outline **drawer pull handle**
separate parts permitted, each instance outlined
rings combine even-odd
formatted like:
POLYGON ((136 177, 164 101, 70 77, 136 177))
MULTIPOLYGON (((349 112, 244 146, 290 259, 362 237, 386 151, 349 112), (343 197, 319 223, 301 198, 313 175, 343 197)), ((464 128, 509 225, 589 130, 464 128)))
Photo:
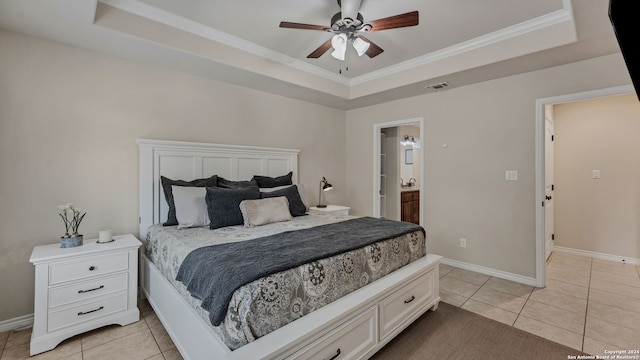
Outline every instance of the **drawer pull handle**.
POLYGON ((104 288, 104 285, 102 285, 96 288, 85 290, 79 290, 78 293, 80 294, 94 291, 99 290, 104 288))
POLYGON ((341 353, 340 347, 339 349, 338 347, 336 354, 328 360, 333 360, 337 358, 341 353))
POLYGON ((96 269, 95 266, 90 266, 89 269, 89 271, 94 271, 96 269))
POLYGON ((412 295, 410 299, 404 301, 405 304, 409 304, 411 302, 415 299, 415 296, 412 295))
POLYGON ((79 311, 78 316, 84 315, 98 311, 104 309, 104 306, 100 306, 99 308, 92 310, 84 312, 80 312, 79 311))

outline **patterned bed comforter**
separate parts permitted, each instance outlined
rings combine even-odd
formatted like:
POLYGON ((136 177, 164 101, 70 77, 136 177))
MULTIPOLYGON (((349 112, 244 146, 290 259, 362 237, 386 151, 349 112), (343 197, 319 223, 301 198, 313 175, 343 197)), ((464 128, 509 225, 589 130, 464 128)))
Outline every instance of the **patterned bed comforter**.
MULTIPOLYGON (((423 231, 414 232, 391 239, 374 243, 370 245, 338 255, 306 264, 259 279, 243 286, 234 292, 226 314, 220 326, 211 326, 230 349, 234 350, 291 322, 425 255, 426 251, 423 231)), ((234 226, 213 230, 206 228, 180 229, 155 225, 149 228, 144 249, 147 256, 195 310, 205 322, 209 325, 209 313, 200 307, 200 301, 190 296, 184 285, 175 280, 181 263, 192 250, 203 246, 254 239, 283 232, 343 221, 355 217, 349 216, 319 215, 309 215, 295 218, 291 221, 250 228, 234 226)))

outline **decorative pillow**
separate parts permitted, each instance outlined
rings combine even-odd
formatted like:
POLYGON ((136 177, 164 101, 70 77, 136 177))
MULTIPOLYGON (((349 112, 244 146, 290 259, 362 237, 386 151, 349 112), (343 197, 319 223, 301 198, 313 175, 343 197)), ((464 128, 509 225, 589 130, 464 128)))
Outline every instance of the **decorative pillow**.
POLYGON ((177 228, 180 229, 193 227, 208 226, 210 223, 205 199, 206 193, 206 188, 202 187, 191 187, 177 186, 173 185, 172 190, 178 224, 177 228))
POLYGON ((260 188, 270 188, 288 185, 292 185, 292 171, 287 174, 282 176, 277 177, 273 177, 256 175, 253 176, 252 181, 255 181, 260 188))
POLYGON ((257 183, 256 182, 252 180, 248 181, 234 181, 225 179, 221 177, 218 177, 217 186, 223 188, 233 189, 251 187, 258 187, 257 183))
POLYGON ((260 195, 261 198, 269 198, 282 196, 286 196, 289 202, 289 209, 292 216, 301 216, 306 214, 306 207, 301 198, 298 189, 297 185, 293 185, 282 189, 269 192, 261 192, 260 195))
POLYGON ((216 174, 208 178, 198 179, 190 181, 178 180, 174 180, 161 176, 161 181, 166 201, 169 207, 167 219, 163 225, 168 226, 179 225, 176 216, 176 212, 172 190, 173 185, 179 186, 202 187, 213 187, 217 186, 218 178, 216 174))
POLYGON ((244 220, 244 227, 253 227, 272 223, 293 220, 289 210, 289 202, 285 196, 281 196, 279 197, 269 198, 254 200, 242 200, 239 206, 244 220))
POLYGON ((260 193, 258 188, 254 186, 245 188, 231 189, 215 187, 206 188, 206 196, 205 198, 207 206, 210 223, 210 229, 215 229, 228 226, 241 225, 244 223, 243 217, 239 205, 244 200, 254 200, 260 198, 260 193))
MULTIPOLYGON (((304 203, 307 213, 309 210, 309 206, 310 208, 309 202, 307 201, 303 184, 296 184, 300 197, 301 201, 304 203)), ((295 185, 284 185, 286 186, 281 186, 269 188, 260 188, 261 193, 262 192, 271 192, 281 190, 295 185)))

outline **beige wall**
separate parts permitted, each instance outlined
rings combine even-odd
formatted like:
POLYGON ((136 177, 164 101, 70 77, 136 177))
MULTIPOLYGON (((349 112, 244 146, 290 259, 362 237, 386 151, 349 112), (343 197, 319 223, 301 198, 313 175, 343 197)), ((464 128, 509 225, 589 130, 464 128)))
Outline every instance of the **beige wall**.
POLYGON ((86 238, 96 237, 100 228, 113 228, 116 234, 138 233, 138 150, 134 139, 147 138, 291 148, 300 149, 299 180, 306 185, 307 197, 312 203, 317 201, 319 180, 324 175, 336 188, 326 195, 326 202, 336 204, 346 204, 345 147, 345 112, 338 110, 225 84, 208 79, 74 48, 0 30, 0 208, 0 321, 33 313, 34 270, 28 260, 34 245, 56 243, 64 230, 56 205, 71 202, 88 212, 80 228, 86 238))
POLYGON ((640 103, 634 94, 554 105, 555 133, 554 158, 555 244, 564 247, 638 259, 640 255, 640 103), (592 179, 593 170, 601 170, 601 179, 592 179))
POLYGON ((372 135, 373 124, 425 117, 422 166, 426 185, 424 223, 427 229, 429 251, 454 259, 527 276, 535 276, 534 207, 534 110, 535 99, 631 83, 620 55, 612 55, 583 62, 345 112, 217 82, 209 79, 87 51, 0 30, 0 262, 0 321, 33 312, 33 267, 27 262, 34 245, 57 242, 63 226, 57 214, 57 204, 71 202, 89 212, 80 230, 88 237, 95 237, 99 228, 110 227, 117 233, 137 233, 138 201, 138 154, 135 138, 149 138, 294 148, 301 149, 299 174, 310 201, 316 200, 319 177, 326 176, 336 189, 325 194, 327 203, 350 205, 355 215, 371 215, 373 198, 372 135), (504 182, 505 169, 519 170, 519 182, 504 182), (469 239, 467 249, 457 247, 460 236, 469 239))
POLYGON ((427 231, 428 251, 453 259, 533 278, 535 274, 535 107, 536 99, 631 84, 621 55, 615 54, 590 60, 443 91, 354 110, 347 111, 347 138, 359 140, 347 142, 347 182, 350 204, 354 214, 371 215, 372 182, 354 181, 372 172, 372 161, 361 161, 372 156, 372 139, 373 125, 398 120, 423 117, 425 128, 422 141, 425 211, 421 215, 427 231), (518 181, 505 181, 505 170, 518 170, 518 181), (467 239, 467 248, 460 248, 458 240, 463 237, 467 239))

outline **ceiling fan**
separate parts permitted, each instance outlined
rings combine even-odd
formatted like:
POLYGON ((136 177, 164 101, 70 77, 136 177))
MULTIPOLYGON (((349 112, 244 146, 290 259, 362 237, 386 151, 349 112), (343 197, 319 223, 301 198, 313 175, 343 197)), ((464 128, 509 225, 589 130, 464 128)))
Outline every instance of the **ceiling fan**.
POLYGON ((365 54, 371 58, 381 54, 384 50, 361 34, 365 32, 371 32, 405 27, 416 26, 419 22, 419 18, 418 11, 414 11, 371 21, 365 22, 363 17, 359 12, 362 0, 337 0, 337 1, 342 10, 331 17, 331 27, 324 26, 289 22, 281 22, 279 27, 284 28, 327 31, 335 34, 332 38, 328 40, 307 56, 307 58, 318 58, 333 47, 334 50, 331 55, 338 60, 344 60, 346 52, 347 44, 350 40, 359 57, 365 54))

